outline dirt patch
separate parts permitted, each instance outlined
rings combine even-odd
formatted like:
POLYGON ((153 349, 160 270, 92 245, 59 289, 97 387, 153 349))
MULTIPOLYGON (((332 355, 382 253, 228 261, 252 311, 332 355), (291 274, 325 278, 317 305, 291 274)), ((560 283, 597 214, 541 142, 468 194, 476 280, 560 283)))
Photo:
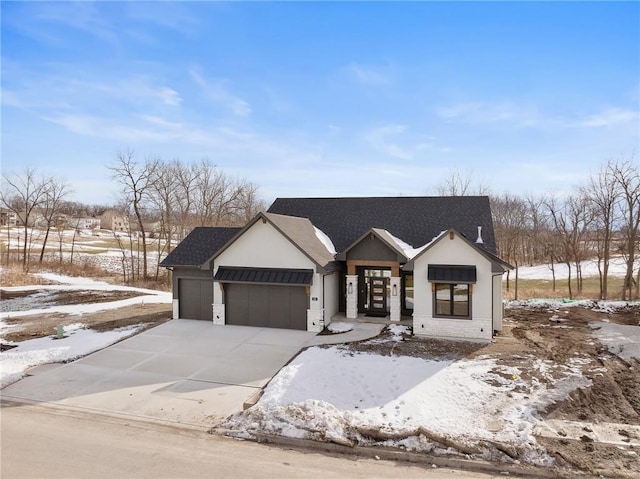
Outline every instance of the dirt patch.
POLYGON ((20 311, 45 307, 55 305, 70 305, 108 302, 122 300, 137 297, 142 295, 142 293, 131 291, 106 291, 84 290, 65 291, 44 289, 40 290, 20 291, 9 291, 0 289, 0 311, 20 311))
POLYGON ((356 342, 347 344, 349 351, 371 353, 384 356, 410 356, 412 357, 451 360, 461 359, 470 355, 484 348, 484 344, 469 342, 457 342, 440 340, 428 338, 418 338, 408 333, 401 335, 402 341, 397 341, 398 335, 394 335, 391 331, 385 328, 380 335, 373 339, 356 342))
POLYGON ((162 323, 172 318, 171 304, 152 304, 135 305, 116 309, 76 315, 54 313, 41 315, 20 317, 3 320, 15 328, 6 332, 1 339, 5 341, 15 342, 53 335, 56 325, 67 325, 77 323, 82 323, 88 328, 100 331, 106 331, 136 324, 145 324, 148 328, 162 323))

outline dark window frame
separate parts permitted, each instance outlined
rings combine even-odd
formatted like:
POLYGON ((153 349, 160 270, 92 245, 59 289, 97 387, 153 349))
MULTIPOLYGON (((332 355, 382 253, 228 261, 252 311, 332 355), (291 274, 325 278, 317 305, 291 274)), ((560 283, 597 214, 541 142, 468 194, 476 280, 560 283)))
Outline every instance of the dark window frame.
POLYGON ((472 284, 468 283, 448 283, 440 282, 438 283, 434 282, 432 292, 432 312, 434 318, 457 319, 472 320, 472 284), (467 315, 458 315, 454 314, 454 308, 455 300, 454 302, 455 288, 457 286, 467 286, 467 315), (439 286, 445 286, 449 288, 449 314, 438 313, 437 295, 439 286))

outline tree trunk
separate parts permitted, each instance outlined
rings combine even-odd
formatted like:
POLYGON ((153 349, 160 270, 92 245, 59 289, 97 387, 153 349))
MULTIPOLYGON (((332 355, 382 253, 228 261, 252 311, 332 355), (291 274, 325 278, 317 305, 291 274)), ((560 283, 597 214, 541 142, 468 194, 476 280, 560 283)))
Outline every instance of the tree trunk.
POLYGON ((572 263, 568 262, 566 264, 568 268, 568 281, 567 283, 568 285, 569 299, 573 299, 572 286, 571 268, 571 264, 572 263))
POLYGON ((48 222, 47 227, 45 234, 45 237, 43 243, 40 255, 39 262, 42 263, 44 258, 45 251, 48 239, 50 232, 50 225, 48 222))
POLYGON ((24 232, 23 256, 23 270, 26 271, 28 270, 27 257, 27 246, 28 230, 27 221, 25 221, 24 232))

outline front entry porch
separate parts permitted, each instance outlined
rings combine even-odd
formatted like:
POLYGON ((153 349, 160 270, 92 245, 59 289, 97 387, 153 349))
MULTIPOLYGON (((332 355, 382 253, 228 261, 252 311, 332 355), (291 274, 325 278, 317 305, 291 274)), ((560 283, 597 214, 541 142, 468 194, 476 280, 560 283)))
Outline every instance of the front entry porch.
POLYGON ((340 312, 331 317, 331 322, 347 322, 354 323, 377 324, 383 325, 398 324, 409 327, 413 327, 413 319, 409 316, 403 316, 398 320, 391 320, 390 316, 382 317, 375 317, 367 315, 363 313, 357 314, 355 318, 350 318, 344 313, 340 312))
POLYGON ((391 321, 399 322, 402 315, 410 316, 413 309, 413 275, 401 272, 401 267, 408 259, 395 237, 385 230, 372 228, 343 252, 336 256, 337 260, 346 262, 346 274, 340 289, 345 298, 344 309, 347 319, 356 319, 363 314, 369 317, 387 318, 391 321))

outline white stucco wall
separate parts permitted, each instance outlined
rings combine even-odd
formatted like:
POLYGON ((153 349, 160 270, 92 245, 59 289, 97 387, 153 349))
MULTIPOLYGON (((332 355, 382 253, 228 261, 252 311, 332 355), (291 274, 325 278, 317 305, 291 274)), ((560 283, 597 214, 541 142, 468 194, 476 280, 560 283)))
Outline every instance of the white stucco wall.
POLYGON ((493 278, 493 331, 502 331, 503 315, 503 304, 502 275, 494 275, 493 278))
MULTIPOLYGON (((214 260, 214 276, 219 266, 306 269, 315 269, 315 264, 270 224, 259 220, 253 225, 218 257, 214 260)), ((322 284, 318 279, 321 275, 314 273, 310 294, 314 297, 322 298, 321 292, 322 284)), ((222 303, 222 292, 218 286, 214 290, 214 303, 222 303)))
POLYGON ((339 305, 339 273, 336 272, 332 274, 324 276, 324 324, 326 325, 330 323, 333 316, 338 313, 339 305))
MULTIPOLYGON (((323 299, 323 274, 315 272, 316 264, 310 259, 270 224, 259 220, 214 260, 214 276, 220 266, 238 267, 301 269, 310 269, 314 271, 310 289, 308 311, 307 310, 308 329, 320 331, 324 325, 323 321, 326 316, 326 298, 323 299)), ((220 316, 224 316, 224 308, 215 306, 223 304, 223 292, 217 282, 214 286, 214 311, 220 316)), ((336 304, 335 308, 337 312, 337 284, 335 284, 336 304)), ((330 283, 330 277, 335 275, 330 275, 326 281, 330 283)), ((334 286, 328 285, 328 289, 334 286)))
POLYGON ((493 329, 493 280, 490 261, 483 256, 455 234, 453 241, 447 235, 416 259, 414 266, 414 307, 413 320, 414 334, 440 338, 477 340, 486 341, 491 340, 493 329), (443 318, 433 318, 433 299, 432 286, 428 279, 428 264, 455 265, 475 265, 477 272, 477 281, 473 286, 471 297, 471 319, 443 318))

